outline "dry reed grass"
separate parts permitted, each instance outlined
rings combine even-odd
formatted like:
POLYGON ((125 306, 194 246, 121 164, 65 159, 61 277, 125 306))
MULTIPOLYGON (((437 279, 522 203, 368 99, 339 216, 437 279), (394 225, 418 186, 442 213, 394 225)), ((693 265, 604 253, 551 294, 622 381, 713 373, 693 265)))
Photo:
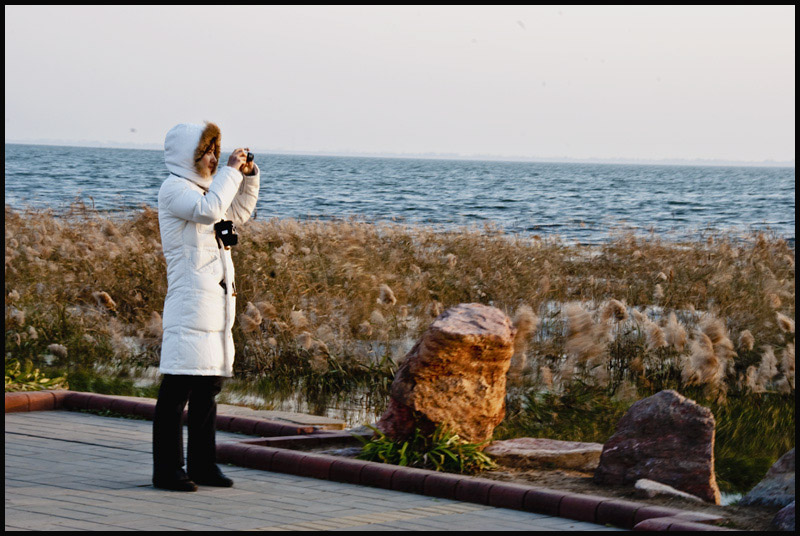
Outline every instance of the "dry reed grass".
MULTIPOLYGON (((237 374, 247 377, 295 368, 322 374, 332 370, 354 370, 400 359, 443 308, 467 301, 494 305, 514 317, 519 330, 513 372, 519 380, 555 390, 577 378, 613 390, 630 385, 651 385, 667 376, 684 385, 707 385, 721 392, 736 385, 755 391, 794 389, 794 250, 782 239, 760 233, 743 240, 722 236, 694 243, 671 243, 655 237, 615 236, 601 247, 567 246, 557 239, 506 235, 494 228, 441 232, 426 227, 352 221, 272 220, 251 221, 242 227, 240 245, 234 249, 239 300, 235 337, 237 346, 237 374), (766 348, 759 364, 746 365, 741 359, 755 348, 766 348), (738 346, 731 342, 730 333, 739 333, 738 346)), ((40 359, 53 344, 66 350, 49 353, 65 365, 81 360, 132 366, 156 365, 161 336, 160 319, 166 287, 165 263, 161 252, 156 212, 147 208, 125 218, 113 218, 77 208, 70 217, 56 217, 45 211, 16 211, 6 207, 5 306, 7 356, 40 359)))

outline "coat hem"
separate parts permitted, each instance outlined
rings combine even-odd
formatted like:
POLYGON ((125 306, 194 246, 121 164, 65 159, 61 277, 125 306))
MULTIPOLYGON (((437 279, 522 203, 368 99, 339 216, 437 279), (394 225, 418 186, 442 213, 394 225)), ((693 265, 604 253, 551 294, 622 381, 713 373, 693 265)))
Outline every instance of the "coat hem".
POLYGON ((229 378, 234 376, 232 373, 227 373, 217 370, 207 370, 199 371, 195 369, 180 369, 166 370, 159 367, 159 374, 201 376, 216 376, 229 378))

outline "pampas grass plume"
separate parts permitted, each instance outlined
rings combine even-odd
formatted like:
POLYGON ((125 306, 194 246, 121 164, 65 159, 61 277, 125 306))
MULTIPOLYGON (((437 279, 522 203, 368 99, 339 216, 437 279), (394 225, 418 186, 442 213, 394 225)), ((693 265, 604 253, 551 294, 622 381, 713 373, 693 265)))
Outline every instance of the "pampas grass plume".
POLYGON ((18 309, 15 307, 11 307, 9 313, 10 318, 17 324, 21 326, 25 324, 25 311, 18 309))
POLYGON ((260 326, 260 314, 257 320, 246 313, 242 313, 240 316, 240 321, 242 328, 243 332, 248 333, 252 333, 258 331, 260 326))
POLYGON ((655 285, 654 293, 654 297, 657 301, 658 300, 662 299, 664 296, 664 292, 660 284, 655 285))
POLYGON ((613 318, 615 321, 620 322, 627 320, 628 314, 626 306, 620 301, 612 299, 608 303, 605 308, 602 317, 603 321, 613 318))
POLYGON ((664 329, 667 344, 672 346, 680 352, 683 350, 687 342, 687 333, 683 326, 679 322, 675 313, 672 311, 668 317, 667 323, 664 329))
POLYGON ((104 307, 111 311, 116 311, 117 305, 108 293, 104 291, 100 291, 98 292, 94 292, 92 295, 95 299, 99 305, 104 307))
POLYGON ((305 329, 308 325, 308 321, 306 317, 302 311, 297 310, 293 310, 290 314, 290 320, 292 325, 297 329, 305 329))
POLYGON ((515 346, 518 345, 516 341, 526 339, 538 327, 539 319, 530 306, 526 305, 521 305, 517 310, 514 317, 513 324, 516 330, 515 339, 515 346))
POLYGON ((685 362, 682 374, 683 383, 694 384, 717 384, 721 379, 723 370, 715 353, 711 339, 704 332, 698 332, 695 339, 692 340, 691 347, 691 353, 689 357, 685 362))
POLYGON ((273 318, 277 317, 277 312, 274 306, 270 302, 266 301, 255 302, 255 306, 263 318, 273 319, 273 318))
POLYGON ((306 350, 311 349, 313 341, 312 335, 309 332, 305 331, 298 335, 296 340, 299 346, 306 350))
POLYGON ((644 325, 648 324, 650 321, 648 317, 644 314, 636 309, 632 309, 632 312, 633 316, 637 323, 644 325))
POLYGON ((754 347, 755 340, 752 334, 749 330, 743 330, 740 334, 739 339, 739 343, 742 348, 750 352, 754 347))
POLYGON ((549 389, 551 389, 553 385, 553 374, 550 368, 546 366, 542 366, 540 370, 540 375, 543 385, 549 389))
POLYGON ((588 312, 579 305, 575 304, 570 304, 565 307, 568 331, 567 341, 564 348, 566 353, 576 356, 582 364, 594 360, 600 356, 604 350, 607 339, 607 332, 599 326, 595 326, 588 312))
POLYGON ((795 357, 794 344, 789 342, 782 352, 781 367, 784 374, 787 378, 792 388, 795 388, 795 357))
POLYGON ((248 316, 257 326, 261 324, 263 319, 259 309, 251 302, 247 302, 246 307, 246 311, 245 309, 244 315, 248 316))
POLYGON ((370 323, 376 325, 380 326, 385 325, 386 321, 383 315, 377 310, 373 310, 370 316, 370 323))
POLYGON ((654 322, 651 321, 646 324, 647 344, 649 350, 654 350, 668 346, 664 333, 660 326, 654 322))
POLYGON ((161 315, 157 312, 153 311, 149 320, 146 325, 146 329, 147 333, 155 337, 161 337, 163 330, 163 324, 161 315))
POLYGON ((55 356, 61 358, 67 358, 68 351, 66 347, 60 344, 54 344, 56 343, 48 345, 47 349, 55 356))
POLYGON ((379 304, 388 305, 395 305, 397 301, 395 296, 391 288, 387 284, 382 284, 379 288, 379 297, 377 301, 379 304))
POLYGON ((367 337, 371 336, 373 331, 372 325, 367 321, 366 320, 360 324, 359 327, 359 333, 367 337))
POLYGON ((779 312, 777 312, 776 316, 779 328, 785 333, 790 333, 794 334, 795 330, 795 321, 779 312))

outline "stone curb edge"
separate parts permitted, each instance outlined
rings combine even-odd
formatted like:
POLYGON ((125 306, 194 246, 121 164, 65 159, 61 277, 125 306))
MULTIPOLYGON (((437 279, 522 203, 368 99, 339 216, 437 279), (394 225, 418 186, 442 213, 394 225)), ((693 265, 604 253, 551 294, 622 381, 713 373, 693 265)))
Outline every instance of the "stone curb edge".
MULTIPOLYGON (((152 420, 155 412, 155 403, 147 401, 139 401, 114 396, 64 390, 55 390, 51 391, 37 391, 5 393, 5 413, 18 412, 56 410, 62 409, 83 410, 109 410, 119 413, 137 416, 152 420)), ((268 437, 320 433, 315 427, 291 425, 263 419, 218 414, 216 424, 218 430, 268 437)))
MULTIPOLYGON (((217 444, 217 458, 219 462, 250 468, 368 486, 542 514, 642 531, 716 531, 729 529, 707 524, 724 519, 717 516, 598 496, 564 492, 480 478, 398 466, 269 446, 262 440, 244 440, 240 442, 226 442, 217 444)), ((83 409, 106 410, 152 418, 155 404, 117 398, 112 396, 61 390, 5 393, 5 413, 67 409, 83 409)), ((315 430, 311 427, 288 426, 264 420, 239 417, 218 416, 218 429, 254 435, 264 435, 278 439, 293 435, 312 434, 317 438, 343 439, 345 434, 315 430)))

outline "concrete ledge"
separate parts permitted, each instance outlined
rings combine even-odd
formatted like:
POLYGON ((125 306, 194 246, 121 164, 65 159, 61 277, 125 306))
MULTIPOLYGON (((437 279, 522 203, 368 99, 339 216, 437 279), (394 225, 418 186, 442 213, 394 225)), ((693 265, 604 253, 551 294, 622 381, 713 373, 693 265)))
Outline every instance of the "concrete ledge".
MULTIPOLYGON (((217 415, 217 429, 260 435, 267 437, 217 444, 217 461, 250 468, 394 490, 549 515, 643 531, 652 530, 686 531, 705 530, 730 530, 707 524, 723 520, 718 516, 592 495, 577 494, 463 475, 451 474, 294 450, 358 440, 349 434, 316 430, 312 427, 289 425, 266 420, 235 416, 217 415)), ((69 391, 36 391, 5 394, 6 413, 66 409, 86 409, 109 410, 124 414, 144 416, 151 419, 156 405, 151 402, 141 402, 121 397, 69 391)))

